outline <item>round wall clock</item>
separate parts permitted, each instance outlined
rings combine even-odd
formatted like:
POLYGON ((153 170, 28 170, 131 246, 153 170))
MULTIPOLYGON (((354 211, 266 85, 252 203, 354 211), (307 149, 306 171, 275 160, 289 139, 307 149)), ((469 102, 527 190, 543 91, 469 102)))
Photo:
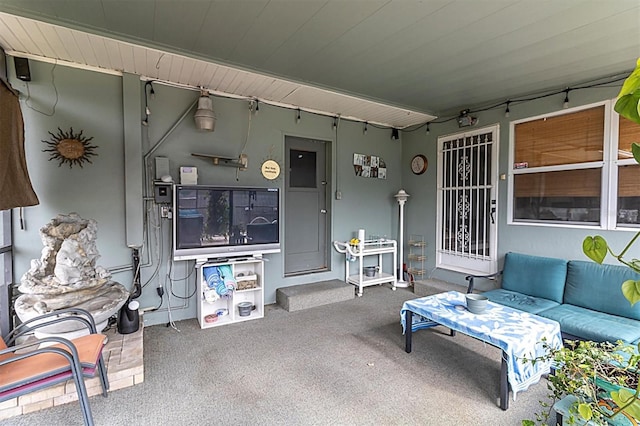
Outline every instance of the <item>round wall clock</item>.
POLYGON ((411 169, 413 173, 417 175, 422 174, 427 170, 428 164, 428 162, 427 157, 421 154, 417 154, 419 155, 415 155, 411 161, 411 169))

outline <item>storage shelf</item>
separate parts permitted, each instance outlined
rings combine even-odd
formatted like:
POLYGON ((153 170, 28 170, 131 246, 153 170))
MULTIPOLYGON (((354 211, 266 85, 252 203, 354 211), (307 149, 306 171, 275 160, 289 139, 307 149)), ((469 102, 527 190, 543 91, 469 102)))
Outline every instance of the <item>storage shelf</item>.
POLYGON ((416 278, 420 278, 424 277, 426 272, 424 267, 424 263, 427 257, 424 253, 425 248, 427 244, 422 235, 412 234, 409 238, 409 252, 408 256, 409 264, 407 270, 410 276, 410 282, 415 282, 416 278))
MULTIPOLYGON (((376 273, 373 277, 363 276, 362 279, 363 286, 371 285, 395 281, 395 276, 391 274, 382 272, 383 273, 376 273)), ((359 274, 354 274, 348 277, 348 282, 356 285, 360 282, 360 278, 359 274)))
POLYGON ((409 254, 408 259, 410 260, 419 261, 423 261, 427 259, 428 258, 424 255, 413 254, 409 254))
POLYGON ((236 290, 236 293, 253 292, 257 291, 261 291, 263 289, 260 287, 257 287, 253 288, 240 290, 236 290))
POLYGON ((207 261, 197 265, 198 270, 197 291, 198 296, 197 311, 197 318, 202 329, 215 327, 264 317, 264 292, 261 280, 264 275, 264 262, 260 257, 254 258, 244 258, 207 261), (213 266, 229 266, 233 277, 240 281, 249 277, 257 281, 257 286, 249 289, 235 290, 227 297, 221 297, 213 302, 208 302, 205 298, 205 290, 209 290, 204 273, 204 268, 213 266), (240 316, 237 305, 242 302, 248 302, 256 307, 248 316, 240 316), (215 314, 220 309, 229 310, 226 315, 219 316, 215 322, 206 322, 205 317, 215 314))

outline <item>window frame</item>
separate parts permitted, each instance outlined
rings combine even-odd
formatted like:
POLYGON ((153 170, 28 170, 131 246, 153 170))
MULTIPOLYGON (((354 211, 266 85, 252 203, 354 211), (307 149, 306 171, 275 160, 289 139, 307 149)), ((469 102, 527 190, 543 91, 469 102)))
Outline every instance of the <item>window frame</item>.
POLYGON ((620 166, 637 164, 633 158, 618 159, 618 148, 619 116, 614 110, 615 99, 606 100, 512 121, 509 124, 509 149, 507 209, 507 224, 519 226, 539 226, 561 228, 637 231, 640 229, 640 224, 617 224, 618 187, 618 171, 620 166), (515 129, 518 124, 577 112, 604 106, 603 157, 601 161, 515 169, 515 129), (601 169, 601 187, 600 216, 599 223, 556 222, 528 219, 514 219, 515 207, 515 175, 538 173, 554 171, 568 171, 582 169, 601 169))

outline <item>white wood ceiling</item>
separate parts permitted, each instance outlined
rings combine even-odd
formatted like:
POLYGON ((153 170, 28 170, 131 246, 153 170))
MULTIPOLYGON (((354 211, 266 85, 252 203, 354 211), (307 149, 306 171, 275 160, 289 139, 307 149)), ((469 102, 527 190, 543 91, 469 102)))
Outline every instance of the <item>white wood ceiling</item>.
POLYGON ((248 97, 403 128, 463 109, 534 93, 566 87, 598 78, 630 72, 640 54, 640 0, 195 0, 0 0, 0 44, 14 55, 32 55, 105 69, 130 72, 143 76, 248 97))
POLYGON ((435 118, 431 115, 343 94, 266 75, 162 51, 25 18, 0 13, 0 43, 8 54, 39 59, 52 59, 68 65, 82 66, 104 72, 112 71, 136 74, 145 79, 156 80, 192 87, 202 87, 213 93, 251 99, 282 106, 360 121, 398 128, 402 128, 427 122, 435 118))

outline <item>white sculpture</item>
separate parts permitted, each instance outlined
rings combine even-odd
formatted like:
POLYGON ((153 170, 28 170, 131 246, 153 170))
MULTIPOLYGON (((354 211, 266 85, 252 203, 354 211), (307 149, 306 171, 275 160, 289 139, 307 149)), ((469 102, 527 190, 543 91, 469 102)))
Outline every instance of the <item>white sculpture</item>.
MULTIPOLYGON (((40 259, 33 259, 29 270, 23 276, 18 290, 23 294, 15 301, 15 310, 20 319, 24 321, 44 313, 71 307, 83 308, 91 312, 99 329, 103 329, 109 317, 119 310, 129 297, 129 292, 120 284, 110 280, 111 274, 104 268, 95 264, 100 256, 96 246, 97 224, 94 219, 82 219, 76 212, 68 215, 59 215, 39 230, 44 247, 40 259)), ((46 332, 51 334, 72 331, 67 329, 47 327, 46 332)))

